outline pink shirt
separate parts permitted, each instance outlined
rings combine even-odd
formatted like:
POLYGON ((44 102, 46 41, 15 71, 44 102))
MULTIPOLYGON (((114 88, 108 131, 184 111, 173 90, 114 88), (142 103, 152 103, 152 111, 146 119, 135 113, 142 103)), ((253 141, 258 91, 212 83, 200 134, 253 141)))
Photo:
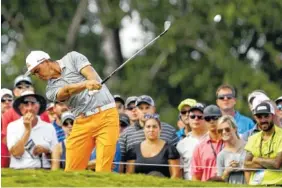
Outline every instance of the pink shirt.
POLYGON ((192 161, 191 164, 191 168, 192 176, 199 175, 201 175, 201 181, 207 181, 208 179, 217 175, 216 162, 216 157, 221 150, 223 149, 224 145, 223 146, 223 141, 221 140, 217 142, 210 139, 210 136, 208 136, 196 147, 193 153, 192 161), (213 168, 208 168, 211 167, 213 168))

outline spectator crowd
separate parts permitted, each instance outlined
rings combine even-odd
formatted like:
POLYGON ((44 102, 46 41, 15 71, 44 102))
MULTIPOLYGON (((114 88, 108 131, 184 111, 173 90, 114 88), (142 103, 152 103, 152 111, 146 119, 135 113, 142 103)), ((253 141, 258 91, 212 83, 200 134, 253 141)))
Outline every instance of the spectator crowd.
MULTIPOLYGON (((231 85, 223 84, 217 88, 214 94, 216 99, 213 104, 203 104, 201 100, 188 98, 179 102, 178 109, 179 113, 174 126, 162 121, 163 118, 158 115, 159 110, 153 98, 147 95, 135 96, 130 96, 126 99, 119 95, 114 96, 119 115, 120 134, 112 167, 112 171, 118 173, 139 173, 170 178, 181 178, 192 181, 221 181, 233 184, 268 185, 282 185, 282 96, 273 100, 262 90, 250 91, 248 98, 249 107, 252 117, 247 117, 235 109, 236 103, 236 91, 231 85)), ((72 130, 73 125, 77 117, 72 113, 75 109, 70 108, 67 104, 58 101, 48 103, 43 96, 36 94, 31 78, 20 74, 14 81, 14 88, 10 90, 5 88, 1 88, 1 167, 18 169, 37 168, 56 170, 65 168, 66 150, 66 140, 72 130)), ((96 150, 95 147, 90 156, 85 156, 89 160, 87 169, 95 171, 96 150)))

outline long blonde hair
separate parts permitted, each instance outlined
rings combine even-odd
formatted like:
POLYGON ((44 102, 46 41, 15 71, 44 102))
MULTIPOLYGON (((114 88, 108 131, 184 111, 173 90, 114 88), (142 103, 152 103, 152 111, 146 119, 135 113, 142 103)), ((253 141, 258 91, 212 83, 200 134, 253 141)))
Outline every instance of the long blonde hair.
POLYGON ((238 132, 237 127, 235 120, 232 116, 228 115, 222 115, 224 116, 220 117, 217 123, 219 124, 217 125, 224 123, 226 123, 230 126, 236 130, 236 136, 240 139, 238 132))

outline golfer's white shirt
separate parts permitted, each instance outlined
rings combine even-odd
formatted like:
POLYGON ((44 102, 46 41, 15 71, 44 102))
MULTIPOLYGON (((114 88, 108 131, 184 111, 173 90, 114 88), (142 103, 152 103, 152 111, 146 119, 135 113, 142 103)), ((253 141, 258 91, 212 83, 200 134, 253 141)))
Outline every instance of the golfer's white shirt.
POLYGON ((184 173, 184 179, 190 180, 192 179, 191 168, 191 162, 194 150, 201 140, 207 136, 207 134, 203 135, 201 138, 195 137, 190 132, 184 139, 180 140, 176 147, 180 155, 180 160, 182 165, 184 165, 183 169, 184 173))
MULTIPOLYGON (((10 168, 20 169, 29 168, 41 168, 41 160, 38 156, 34 156, 32 153, 35 145, 40 145, 52 151, 55 145, 58 143, 55 129, 52 124, 42 121, 38 115, 38 122, 36 126, 32 128, 29 139, 27 143, 34 142, 34 146, 29 149, 25 148, 24 154, 20 157, 15 157, 11 155, 10 168)), ((23 123, 23 116, 17 120, 10 123, 7 128, 7 145, 9 150, 21 139, 25 131, 25 127, 23 123)), ((43 168, 50 168, 51 166, 50 162, 47 159, 44 153, 42 156, 42 162, 43 168)))

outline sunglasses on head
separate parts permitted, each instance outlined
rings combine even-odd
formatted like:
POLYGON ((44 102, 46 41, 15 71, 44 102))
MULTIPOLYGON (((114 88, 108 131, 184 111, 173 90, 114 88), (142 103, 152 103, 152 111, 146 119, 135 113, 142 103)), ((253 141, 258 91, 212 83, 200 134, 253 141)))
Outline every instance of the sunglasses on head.
POLYGON ((180 112, 183 116, 184 115, 190 112, 187 110, 186 111, 184 110, 180 112))
POLYGON ((211 120, 216 121, 221 117, 219 116, 208 116, 204 117, 205 121, 210 122, 211 120))
POLYGON ((189 117, 192 119, 197 119, 195 118, 202 120, 203 119, 203 115, 190 115, 189 117))
POLYGON ((267 118, 271 115, 269 114, 259 114, 255 115, 258 119, 267 118))
POLYGON ((13 101, 12 98, 2 98, 1 101, 2 103, 7 102, 12 102, 13 101))
POLYGON ((218 134, 222 134, 223 132, 223 130, 228 133, 232 130, 231 129, 230 127, 228 127, 221 129, 217 129, 218 134))
POLYGON ((222 100, 226 99, 225 98, 229 100, 233 98, 234 98, 233 94, 226 94, 224 95, 219 95, 218 94, 217 99, 222 100))
POLYGON ((65 122, 64 120, 63 126, 73 125, 74 121, 72 120, 66 120, 65 122))
POLYGON ((145 114, 144 117, 146 119, 155 119, 159 120, 159 115, 157 114, 145 114))

